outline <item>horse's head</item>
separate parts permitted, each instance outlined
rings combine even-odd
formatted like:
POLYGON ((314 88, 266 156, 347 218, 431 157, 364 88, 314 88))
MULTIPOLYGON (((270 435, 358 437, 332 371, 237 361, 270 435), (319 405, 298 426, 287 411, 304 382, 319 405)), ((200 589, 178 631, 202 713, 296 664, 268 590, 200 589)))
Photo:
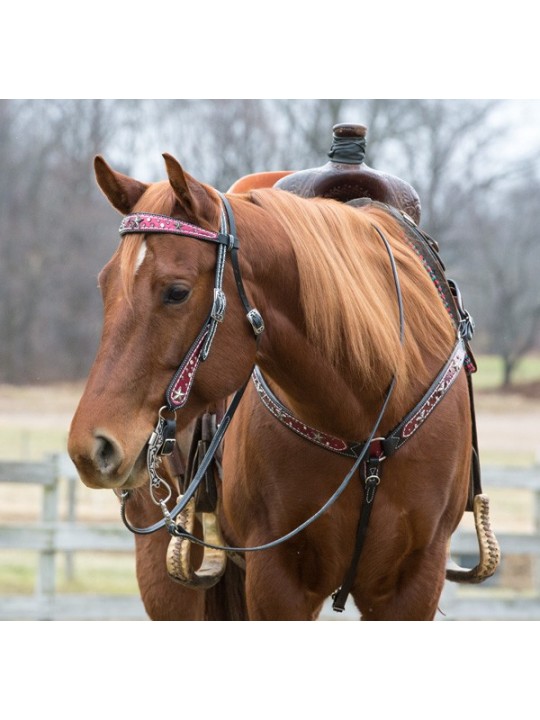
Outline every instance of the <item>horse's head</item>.
MULTIPOLYGON (((212 308, 218 245, 192 237, 154 233, 146 227, 140 234, 132 224, 130 234, 124 236, 118 249, 98 277, 104 305, 104 322, 100 346, 72 424, 69 439, 69 452, 85 485, 98 488, 133 488, 146 481, 145 449, 172 378, 203 328, 212 308)), ((188 176, 175 159, 165 154, 168 181, 147 185, 112 170, 100 156, 95 160, 96 181, 113 206, 123 214, 136 220, 147 212, 179 219, 213 235, 220 227, 221 201, 217 192, 188 176)), ((229 395, 246 381, 255 358, 256 345, 237 291, 232 269, 227 262, 223 279, 223 289, 227 298, 226 321, 218 329, 207 360, 200 363, 186 403, 178 413, 177 426, 179 431, 212 403, 229 395)))

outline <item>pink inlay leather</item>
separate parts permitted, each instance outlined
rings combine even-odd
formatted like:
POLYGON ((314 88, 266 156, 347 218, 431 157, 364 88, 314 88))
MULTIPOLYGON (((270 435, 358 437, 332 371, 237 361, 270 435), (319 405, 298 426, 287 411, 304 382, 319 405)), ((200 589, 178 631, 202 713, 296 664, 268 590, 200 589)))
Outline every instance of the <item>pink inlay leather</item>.
POLYGON ((200 362, 201 352, 208 333, 208 328, 201 336, 169 388, 167 392, 167 399, 171 410, 176 410, 181 408, 186 404, 193 384, 196 371, 200 362))
MULTIPOLYGON (((370 456, 382 458, 391 454, 404 444, 420 427, 443 398, 458 376, 466 358, 467 352, 464 343, 460 340, 456 345, 446 365, 434 382, 427 395, 402 421, 387 437, 374 439, 370 445, 370 456)), ((326 449, 352 457, 357 457, 366 442, 348 443, 342 440, 312 428, 291 414, 279 401, 265 384, 261 374, 255 368, 252 378, 260 399, 268 410, 283 424, 304 438, 326 449)))
POLYGON ((149 213, 134 213, 124 217, 121 223, 119 231, 120 235, 132 233, 153 233, 174 234, 192 237, 205 240, 214 240, 218 237, 218 233, 209 231, 181 220, 172 218, 168 216, 160 215, 149 213))
POLYGON ((461 343, 455 355, 452 362, 443 377, 424 404, 420 407, 418 411, 403 428, 401 433, 403 438, 407 438, 411 436, 426 419, 436 406, 443 398, 456 379, 463 365, 466 354, 465 347, 461 343))
POLYGON ((292 415, 282 406, 277 404, 273 398, 267 393, 264 387, 259 381, 256 375, 253 375, 253 380, 260 398, 269 411, 286 426, 302 437, 326 449, 341 453, 349 449, 349 445, 345 441, 317 430, 307 425, 292 415))

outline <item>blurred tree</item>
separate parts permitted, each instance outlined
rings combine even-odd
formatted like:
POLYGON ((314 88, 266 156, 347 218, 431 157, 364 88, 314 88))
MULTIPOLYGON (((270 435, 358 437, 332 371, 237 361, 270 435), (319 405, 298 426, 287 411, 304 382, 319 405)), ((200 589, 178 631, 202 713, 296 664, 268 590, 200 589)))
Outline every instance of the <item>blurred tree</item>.
POLYGON ((106 133, 110 132, 110 117, 105 116, 106 104, 100 101, 4 101, 3 113, 9 120, 9 142, 4 136, 2 175, 2 226, 0 238, 0 262, 2 273, 0 323, 5 341, 1 351, 1 379, 13 382, 37 381, 73 375, 74 368, 81 365, 78 359, 90 343, 95 344, 97 323, 90 320, 99 310, 99 299, 88 293, 88 269, 97 253, 104 261, 107 255, 99 250, 99 238, 92 237, 97 225, 85 221, 92 217, 94 208, 102 218, 110 215, 105 207, 96 202, 98 194, 91 182, 90 159, 96 148, 104 145, 106 133), (94 310, 82 319, 76 308, 87 301, 94 310), (66 343, 73 330, 79 335, 77 343, 66 343))
POLYGON ((539 212, 537 199, 540 195, 540 181, 532 175, 509 188, 495 205, 485 198, 483 202, 478 201, 469 215, 469 219, 474 229, 474 236, 469 244, 468 259, 468 280, 483 300, 479 305, 480 332, 483 336, 482 346, 489 352, 499 355, 503 363, 503 374, 502 385, 507 388, 511 385, 516 367, 525 354, 537 347, 540 339, 540 296, 538 292, 538 278, 540 274, 540 244, 538 240, 539 212))
POLYGON ((115 248, 117 217, 94 184, 92 156, 102 153, 116 169, 148 182, 164 178, 162 152, 172 152, 195 177, 224 191, 241 175, 262 170, 307 168, 324 164, 331 144, 333 125, 339 122, 358 122, 368 125, 367 164, 402 177, 417 188, 423 205, 423 226, 438 239, 451 273, 456 276, 479 321, 478 347, 504 354, 510 380, 517 350, 531 347, 538 334, 535 267, 537 246, 534 241, 538 151, 519 158, 501 150, 510 130, 501 113, 506 104, 486 101, 312 99, 308 100, 97 100, 0 100, 0 333, 0 382, 30 382, 83 377, 87 372, 97 346, 101 322, 101 303, 95 276, 115 248), (516 236, 515 227, 529 228, 516 236))

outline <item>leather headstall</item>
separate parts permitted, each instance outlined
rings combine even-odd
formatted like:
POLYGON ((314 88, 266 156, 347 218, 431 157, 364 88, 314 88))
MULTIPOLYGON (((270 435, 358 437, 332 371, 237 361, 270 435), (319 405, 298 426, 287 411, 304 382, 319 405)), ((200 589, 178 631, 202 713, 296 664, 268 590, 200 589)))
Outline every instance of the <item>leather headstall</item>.
POLYGON ((126 515, 126 503, 130 491, 121 492, 122 518, 128 529, 137 534, 148 534, 166 526, 172 533, 176 528, 175 519, 187 505, 196 492, 206 473, 244 392, 249 378, 234 396, 190 485, 172 511, 168 510, 166 503, 171 498, 172 490, 166 480, 160 476, 157 469, 163 456, 171 454, 175 445, 176 427, 175 413, 187 404, 199 364, 207 359, 219 324, 224 320, 227 302, 223 287, 224 272, 227 256, 230 255, 237 291, 257 342, 264 329, 264 322, 259 311, 250 304, 244 287, 238 259, 239 241, 237 237, 233 211, 227 198, 219 192, 221 203, 220 232, 210 231, 173 217, 150 213, 133 213, 123 218, 119 231, 121 237, 128 234, 155 234, 188 237, 217 245, 217 253, 212 306, 202 328, 173 376, 165 393, 166 404, 159 410, 157 424, 148 442, 147 457, 151 497, 161 508, 164 518, 146 529, 132 526, 126 515), (166 497, 159 498, 156 491, 165 487, 166 497))

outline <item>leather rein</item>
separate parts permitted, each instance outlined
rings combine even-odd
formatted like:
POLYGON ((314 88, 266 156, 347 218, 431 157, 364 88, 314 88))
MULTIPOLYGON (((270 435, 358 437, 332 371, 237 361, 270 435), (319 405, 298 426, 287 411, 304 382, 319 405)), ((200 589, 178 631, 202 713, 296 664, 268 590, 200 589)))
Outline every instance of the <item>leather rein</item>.
MULTIPOLYGON (((172 494, 172 489, 156 470, 163 457, 172 454, 175 444, 176 423, 174 414, 187 403, 198 365, 207 358, 219 323, 223 322, 227 301, 222 287, 225 262, 230 253, 238 293, 257 341, 264 330, 264 323, 260 312, 249 304, 242 280, 238 258, 239 245, 232 209, 227 199, 220 193, 222 204, 220 232, 212 232, 171 217, 146 213, 137 213, 124 217, 119 231, 121 236, 131 233, 174 234, 217 244, 214 297, 211 309, 200 332, 176 371, 165 393, 166 403, 159 411, 157 424, 148 442, 147 462, 152 500, 161 508, 163 519, 144 529, 131 525, 126 513, 126 503, 131 493, 127 490, 121 492, 121 517, 127 528, 135 534, 150 534, 166 526, 170 534, 208 548, 234 553, 261 551, 275 547, 294 537, 315 521, 339 498, 363 462, 364 498, 352 562, 343 584, 334 596, 334 610, 342 611, 353 580, 366 532, 372 505, 380 479, 380 463, 396 451, 421 426, 455 381, 465 361, 471 362, 466 345, 472 333, 472 319, 461 306, 459 292, 452 282, 446 280, 442 263, 431 239, 419 230, 413 221, 388 206, 384 206, 403 226, 404 219, 408 224, 408 240, 430 274, 457 328, 457 341, 448 360, 422 399, 386 437, 375 437, 395 387, 396 377, 392 378, 369 438, 361 443, 348 443, 310 428, 291 414, 271 391, 257 366, 253 370, 251 376, 261 401, 278 420, 306 439, 327 449, 355 459, 354 464, 336 490, 316 513, 290 532, 268 543, 251 547, 238 547, 210 544, 187 531, 174 520, 183 511, 200 486, 245 391, 249 378, 234 396, 222 419, 194 477, 171 512, 166 505, 172 494), (162 487, 166 488, 166 498, 156 498, 156 491, 162 487), (416 242, 411 241, 410 231, 416 235, 416 242), (165 417, 172 412, 173 418, 165 417)), ((395 260, 389 243, 379 228, 373 225, 387 252, 391 266, 399 312, 400 340, 403 344, 405 322, 400 285, 395 260)))

